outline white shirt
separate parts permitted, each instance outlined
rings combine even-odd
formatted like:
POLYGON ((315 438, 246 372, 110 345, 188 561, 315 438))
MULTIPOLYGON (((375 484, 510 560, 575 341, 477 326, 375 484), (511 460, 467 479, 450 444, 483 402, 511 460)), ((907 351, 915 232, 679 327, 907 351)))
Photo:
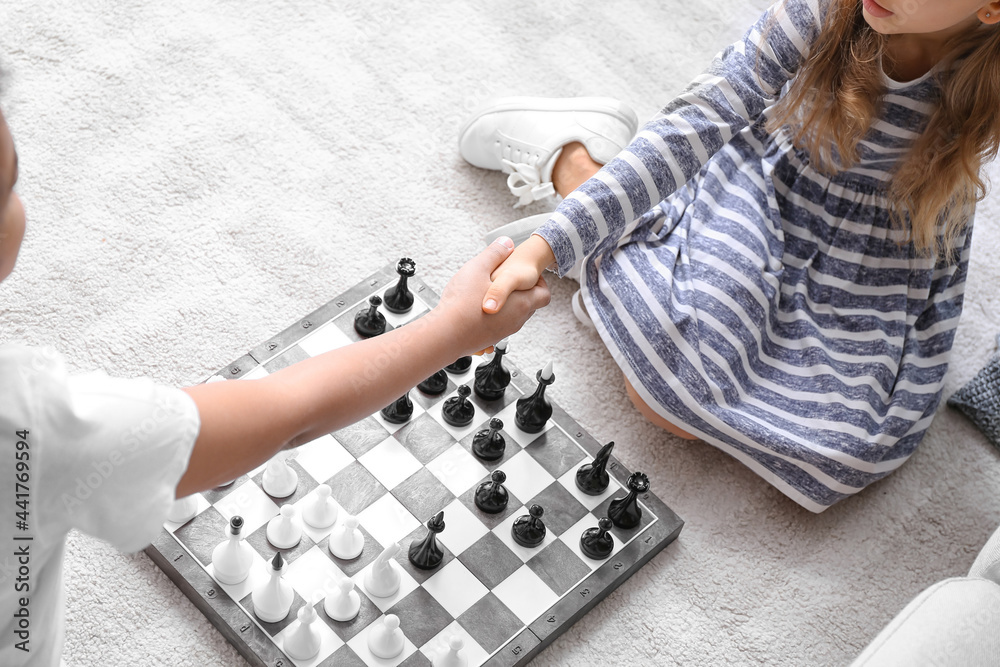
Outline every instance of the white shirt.
POLYGON ((173 501, 177 483, 185 470, 200 426, 196 405, 184 392, 142 379, 116 379, 99 372, 70 377, 62 357, 50 349, 0 345, 0 666, 58 666, 63 644, 64 623, 62 570, 66 533, 73 528, 104 540, 126 553, 143 548, 156 536, 173 501))

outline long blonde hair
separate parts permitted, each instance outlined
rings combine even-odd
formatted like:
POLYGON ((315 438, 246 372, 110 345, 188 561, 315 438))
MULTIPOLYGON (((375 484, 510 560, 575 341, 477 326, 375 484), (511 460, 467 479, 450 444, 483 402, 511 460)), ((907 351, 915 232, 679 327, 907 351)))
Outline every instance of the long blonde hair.
MULTIPOLYGON (((936 73, 939 92, 926 127, 894 170, 887 192, 894 225, 904 230, 919 254, 940 256, 952 249, 976 202, 984 198, 987 188, 980 169, 996 156, 1000 142, 1000 29, 982 25, 947 45, 947 55, 936 73)), ((766 127, 773 133, 783 125, 791 125, 795 144, 808 151, 814 167, 828 174, 848 168, 858 160, 858 146, 881 111, 885 91, 880 62, 885 53, 886 37, 872 29, 864 19, 860 0, 831 0, 821 31, 786 94, 777 103, 766 127)))

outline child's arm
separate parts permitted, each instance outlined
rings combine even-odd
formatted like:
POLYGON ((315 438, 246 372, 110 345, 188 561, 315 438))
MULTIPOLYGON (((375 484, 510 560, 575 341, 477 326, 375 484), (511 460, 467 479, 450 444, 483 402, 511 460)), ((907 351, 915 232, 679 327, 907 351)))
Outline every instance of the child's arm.
POLYGON ((185 389, 197 406, 202 425, 186 470, 177 487, 177 498, 227 482, 268 460, 277 450, 304 443, 352 423, 384 407, 423 380, 461 356, 480 351, 519 329, 535 309, 548 304, 548 288, 541 279, 530 289, 512 296, 503 310, 492 316, 481 311, 482 297, 490 283, 490 274, 511 252, 499 240, 464 266, 452 279, 443 292, 440 304, 421 319, 379 336, 300 362, 261 379, 203 384, 185 389))

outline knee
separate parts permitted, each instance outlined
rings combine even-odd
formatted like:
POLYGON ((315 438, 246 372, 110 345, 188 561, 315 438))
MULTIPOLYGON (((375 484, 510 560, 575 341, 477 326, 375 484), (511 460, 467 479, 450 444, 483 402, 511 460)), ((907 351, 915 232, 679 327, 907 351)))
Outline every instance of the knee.
POLYGON ((640 413, 651 423, 681 438, 691 440, 697 440, 698 437, 690 434, 676 426, 664 418, 647 405, 638 394, 626 376, 624 378, 625 388, 630 399, 640 413))

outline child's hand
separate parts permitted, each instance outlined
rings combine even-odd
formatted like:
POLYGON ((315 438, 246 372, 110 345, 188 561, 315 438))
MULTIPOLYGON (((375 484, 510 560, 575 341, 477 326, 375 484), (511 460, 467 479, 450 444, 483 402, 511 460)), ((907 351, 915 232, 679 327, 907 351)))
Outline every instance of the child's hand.
POLYGON ((529 239, 516 248, 501 266, 494 271, 491 277, 493 283, 486 292, 482 305, 483 312, 495 313, 502 309, 513 292, 532 289, 541 280, 542 271, 556 260, 546 240, 539 236, 533 234, 529 239))

